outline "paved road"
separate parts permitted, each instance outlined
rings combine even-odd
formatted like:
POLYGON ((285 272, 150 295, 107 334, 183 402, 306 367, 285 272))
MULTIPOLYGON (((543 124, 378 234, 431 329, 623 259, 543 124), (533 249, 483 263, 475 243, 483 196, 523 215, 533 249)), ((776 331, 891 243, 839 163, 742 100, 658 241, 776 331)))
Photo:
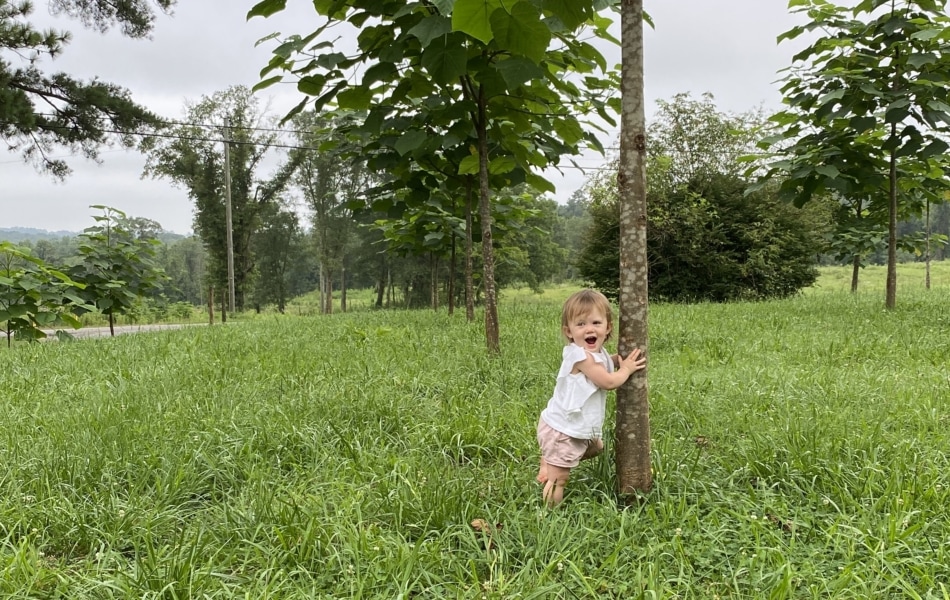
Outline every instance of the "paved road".
MULTIPOLYGON (((140 325, 131 325, 115 326, 115 335, 156 331, 203 325, 204 324, 142 324, 140 325)), ((86 327, 76 330, 69 328, 62 328, 77 339, 95 337, 110 337, 110 330, 108 326, 103 327, 86 327)), ((57 340, 54 330, 44 330, 47 334, 47 340, 57 340)))

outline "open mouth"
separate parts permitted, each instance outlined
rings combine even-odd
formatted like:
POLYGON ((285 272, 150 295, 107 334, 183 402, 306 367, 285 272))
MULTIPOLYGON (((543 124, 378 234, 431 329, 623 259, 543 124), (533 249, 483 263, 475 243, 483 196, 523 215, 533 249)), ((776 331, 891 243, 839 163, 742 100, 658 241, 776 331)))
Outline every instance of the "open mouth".
POLYGON ((585 338, 585 342, 589 345, 595 345, 597 341, 597 337, 595 336, 590 336, 585 338))

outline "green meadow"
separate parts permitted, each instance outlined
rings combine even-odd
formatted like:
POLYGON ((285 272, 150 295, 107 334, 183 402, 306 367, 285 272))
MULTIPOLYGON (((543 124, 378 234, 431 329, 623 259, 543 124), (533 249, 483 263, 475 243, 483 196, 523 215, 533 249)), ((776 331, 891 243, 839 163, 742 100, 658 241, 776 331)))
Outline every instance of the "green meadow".
POLYGON ((0 598, 280 598, 557 598, 853 598, 950 599, 950 269, 940 263, 926 291, 921 267, 902 267, 897 310, 884 311, 883 268, 863 271, 859 294, 849 294, 850 270, 825 268, 816 287, 793 299, 760 303, 651 305, 649 358, 654 489, 634 506, 620 507, 613 491, 612 439, 605 455, 578 468, 560 509, 543 509, 537 483, 534 429, 560 363, 559 304, 574 287, 551 288, 540 296, 514 289, 501 294, 501 356, 486 356, 482 321, 467 323, 463 311, 371 311, 355 295, 352 313, 310 317, 301 303, 287 312, 166 332, 57 343, 15 345, 0 356, 0 598), (491 526, 480 532, 470 524, 478 518, 491 526))

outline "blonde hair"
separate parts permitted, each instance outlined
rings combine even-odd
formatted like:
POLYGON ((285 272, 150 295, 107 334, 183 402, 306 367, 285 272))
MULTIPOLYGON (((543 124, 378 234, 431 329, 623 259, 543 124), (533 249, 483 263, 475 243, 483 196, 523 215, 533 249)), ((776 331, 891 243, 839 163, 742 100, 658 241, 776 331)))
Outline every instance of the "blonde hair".
POLYGON ((612 332, 612 310, 608 299, 600 292, 590 289, 583 289, 571 295, 565 302, 562 309, 562 332, 569 328, 570 324, 577 316, 587 314, 595 310, 599 311, 604 315, 609 332, 606 339, 609 339, 612 332))

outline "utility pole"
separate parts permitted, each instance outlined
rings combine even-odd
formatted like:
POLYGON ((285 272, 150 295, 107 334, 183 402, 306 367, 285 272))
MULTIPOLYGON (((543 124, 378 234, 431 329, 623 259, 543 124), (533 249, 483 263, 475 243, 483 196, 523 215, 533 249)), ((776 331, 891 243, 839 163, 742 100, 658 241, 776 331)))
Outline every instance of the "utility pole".
POLYGON ((235 284, 233 242, 232 215, 231 183, 230 166, 230 117, 225 117, 225 124, 224 150, 225 164, 225 187, 226 195, 225 199, 226 219, 226 229, 228 293, 229 306, 232 313, 236 310, 235 305, 235 284))

